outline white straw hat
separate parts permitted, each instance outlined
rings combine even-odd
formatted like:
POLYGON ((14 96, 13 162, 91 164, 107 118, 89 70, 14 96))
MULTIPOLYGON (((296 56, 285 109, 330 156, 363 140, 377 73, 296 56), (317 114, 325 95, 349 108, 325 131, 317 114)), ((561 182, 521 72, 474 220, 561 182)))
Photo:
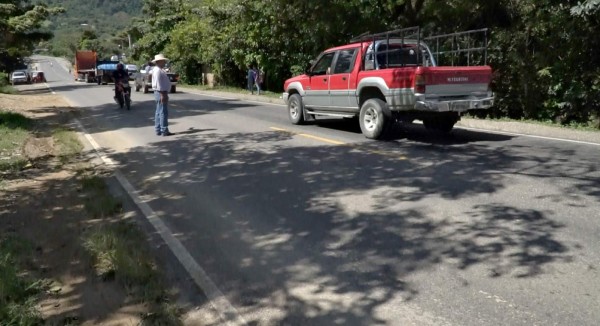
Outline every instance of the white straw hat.
POLYGON ((162 54, 159 54, 155 55, 154 61, 153 59, 152 62, 155 63, 158 61, 169 61, 169 59, 163 56, 165 55, 162 54))

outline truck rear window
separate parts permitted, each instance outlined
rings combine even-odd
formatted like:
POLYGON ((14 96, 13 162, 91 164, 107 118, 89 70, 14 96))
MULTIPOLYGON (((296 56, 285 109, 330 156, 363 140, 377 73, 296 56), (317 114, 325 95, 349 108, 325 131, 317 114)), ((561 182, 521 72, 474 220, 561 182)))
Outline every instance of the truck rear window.
POLYGON ((401 67, 410 66, 418 66, 423 64, 424 51, 422 50, 421 55, 417 55, 417 49, 416 45, 404 44, 388 44, 382 43, 377 46, 376 57, 376 61, 373 60, 374 54, 373 52, 368 52, 365 58, 365 70, 369 70, 401 67))

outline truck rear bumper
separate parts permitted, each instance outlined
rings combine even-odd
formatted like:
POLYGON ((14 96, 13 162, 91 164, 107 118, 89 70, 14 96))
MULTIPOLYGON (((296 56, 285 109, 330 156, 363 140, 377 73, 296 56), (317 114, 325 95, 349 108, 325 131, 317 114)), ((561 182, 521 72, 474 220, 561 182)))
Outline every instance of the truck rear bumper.
POLYGON ((482 98, 448 101, 439 101, 417 100, 415 104, 415 109, 420 111, 437 112, 465 112, 470 110, 481 109, 487 109, 494 105, 494 96, 482 98))

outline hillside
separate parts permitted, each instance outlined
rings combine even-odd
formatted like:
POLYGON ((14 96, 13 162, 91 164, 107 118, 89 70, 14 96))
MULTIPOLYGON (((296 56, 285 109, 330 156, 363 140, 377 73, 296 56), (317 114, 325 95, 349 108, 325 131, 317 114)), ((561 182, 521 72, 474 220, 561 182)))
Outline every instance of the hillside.
POLYGON ((43 0, 42 2, 50 6, 60 6, 66 9, 65 13, 59 16, 53 17, 51 26, 55 29, 70 29, 77 28, 83 24, 87 24, 96 28, 100 34, 114 32, 129 25, 132 17, 140 15, 143 4, 143 0, 114 1, 112 0, 88 0, 84 1, 78 0, 43 0))
POLYGON ((65 13, 51 18, 44 26, 49 30, 55 33, 55 38, 48 44, 54 55, 70 56, 74 49, 79 47, 79 42, 84 31, 92 32, 97 36, 100 46, 99 51, 106 55, 119 50, 119 45, 126 46, 127 42, 123 36, 126 27, 130 26, 133 19, 142 14, 143 0, 114 1, 110 0, 40 0, 39 2, 51 6, 59 6, 65 8, 65 13), (115 36, 121 35, 120 39, 115 36))

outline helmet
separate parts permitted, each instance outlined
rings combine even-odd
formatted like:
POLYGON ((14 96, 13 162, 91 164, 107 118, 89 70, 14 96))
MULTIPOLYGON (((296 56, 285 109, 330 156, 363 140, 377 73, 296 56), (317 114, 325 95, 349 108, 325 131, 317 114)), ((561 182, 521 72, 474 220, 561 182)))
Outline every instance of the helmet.
POLYGON ((118 63, 117 65, 117 69, 120 70, 121 70, 125 67, 124 66, 122 63, 118 63))

